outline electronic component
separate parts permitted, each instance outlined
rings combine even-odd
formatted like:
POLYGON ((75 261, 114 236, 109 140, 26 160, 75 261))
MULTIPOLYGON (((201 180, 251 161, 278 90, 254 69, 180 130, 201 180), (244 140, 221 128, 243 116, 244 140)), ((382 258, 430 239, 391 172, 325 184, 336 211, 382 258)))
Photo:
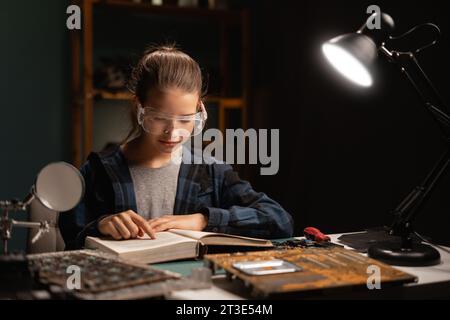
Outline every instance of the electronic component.
POLYGON ((287 273, 301 271, 302 268, 284 260, 278 259, 272 259, 274 260, 256 261, 243 261, 234 263, 233 267, 249 275, 270 275, 283 273, 287 273))
POLYGON ((368 267, 373 266, 378 267, 382 276, 380 280, 382 286, 388 286, 399 285, 416 281, 416 277, 372 259, 340 247, 332 246, 328 247, 302 247, 272 250, 248 252, 237 254, 226 253, 205 255, 205 265, 209 267, 214 271, 224 271, 228 280, 241 282, 247 288, 252 296, 257 298, 280 297, 291 297, 291 294, 302 294, 306 293, 319 296, 323 290, 338 291, 343 288, 362 291, 367 290, 368 267), (298 266, 301 272, 268 273, 263 276, 258 275, 265 270, 278 269, 277 264, 269 265, 273 262, 281 261, 298 266))
POLYGON ((210 283, 203 280, 207 277, 199 271, 188 277, 182 277, 178 274, 154 268, 148 265, 128 262, 108 254, 89 250, 72 251, 29 255, 28 257, 31 269, 37 270, 38 282, 47 286, 63 298, 72 296, 78 299, 130 299, 156 297, 162 297, 174 290, 195 289, 209 288, 210 283), (69 288, 68 284, 77 271, 79 272, 79 288, 69 288))

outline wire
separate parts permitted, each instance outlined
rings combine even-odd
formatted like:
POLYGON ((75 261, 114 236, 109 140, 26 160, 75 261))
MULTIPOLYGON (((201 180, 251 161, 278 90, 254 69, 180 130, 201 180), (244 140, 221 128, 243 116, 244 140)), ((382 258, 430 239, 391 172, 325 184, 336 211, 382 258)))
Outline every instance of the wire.
POLYGON ((440 245, 436 244, 422 236, 417 232, 415 231, 414 230, 414 234, 422 241, 429 244, 434 246, 438 248, 447 253, 450 253, 450 250, 440 245))
MULTIPOLYGON (((437 35, 435 39, 431 42, 411 52, 402 52, 405 53, 418 53, 425 49, 434 45, 437 43, 442 33, 440 29, 436 24, 432 23, 425 23, 417 25, 404 33, 397 36, 389 36, 389 40, 397 40, 403 38, 416 30, 420 28, 427 27, 432 27, 436 31, 437 35)), ((416 66, 419 70, 429 86, 435 95, 436 100, 441 108, 447 112, 448 112, 448 108, 446 103, 445 103, 443 98, 440 94, 437 89, 428 77, 418 62, 415 56, 413 54, 412 58, 416 66)))
POLYGON ((441 35, 441 31, 439 27, 436 24, 432 23, 423 23, 412 28, 404 33, 397 36, 390 36, 389 39, 392 40, 397 40, 403 38, 408 35, 420 28, 429 26, 433 28, 437 33, 437 35, 435 39, 431 42, 413 51, 414 53, 418 53, 423 50, 427 48, 436 44, 439 39, 441 35))

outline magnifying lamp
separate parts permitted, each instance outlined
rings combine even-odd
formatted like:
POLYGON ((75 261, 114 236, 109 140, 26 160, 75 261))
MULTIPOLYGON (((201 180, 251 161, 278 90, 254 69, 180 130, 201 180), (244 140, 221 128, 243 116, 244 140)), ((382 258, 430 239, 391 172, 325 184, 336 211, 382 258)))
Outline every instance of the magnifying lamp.
POLYGON ((84 195, 84 180, 81 174, 76 168, 69 164, 64 162, 55 162, 47 165, 38 174, 29 194, 21 201, 14 200, 6 201, 0 201, 0 209, 4 211, 0 217, 0 235, 3 242, 3 253, 8 254, 8 241, 11 237, 12 227, 39 228, 39 231, 32 242, 36 241, 42 233, 48 231, 49 226, 46 221, 36 222, 19 221, 9 218, 9 211, 25 210, 31 203, 34 199, 38 199, 45 207, 56 212, 60 212, 69 211, 77 205, 84 195))

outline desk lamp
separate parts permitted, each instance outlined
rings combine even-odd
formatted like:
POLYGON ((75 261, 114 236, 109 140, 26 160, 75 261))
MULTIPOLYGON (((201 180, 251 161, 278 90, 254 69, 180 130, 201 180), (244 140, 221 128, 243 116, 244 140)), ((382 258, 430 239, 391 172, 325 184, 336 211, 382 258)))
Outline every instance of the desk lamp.
POLYGON ((416 26, 402 35, 392 36, 394 29, 394 20, 386 13, 374 13, 358 31, 338 36, 322 44, 322 51, 327 61, 341 74, 356 85, 362 87, 370 87, 373 83, 371 68, 378 56, 383 57, 396 66, 410 83, 420 98, 422 103, 432 117, 438 124, 443 134, 446 147, 445 151, 422 182, 411 191, 400 203, 393 212, 395 221, 386 229, 394 240, 380 241, 368 248, 368 256, 390 264, 409 266, 419 266, 434 265, 440 263, 440 253, 432 247, 414 240, 413 221, 429 197, 437 182, 450 164, 450 116, 445 112, 446 108, 441 97, 428 77, 420 66, 415 55, 424 49, 435 44, 437 39, 422 47, 405 52, 393 49, 394 40, 402 38, 420 28, 428 27, 440 34, 440 29, 432 23, 426 23, 416 26), (372 25, 375 18, 380 22, 377 26, 372 25))

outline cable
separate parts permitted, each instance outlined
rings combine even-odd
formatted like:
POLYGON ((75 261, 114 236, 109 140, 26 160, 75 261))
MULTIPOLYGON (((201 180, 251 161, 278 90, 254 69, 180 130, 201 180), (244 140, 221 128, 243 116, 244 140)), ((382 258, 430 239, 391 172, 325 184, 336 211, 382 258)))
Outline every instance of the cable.
POLYGON ((396 51, 399 53, 407 53, 405 54, 415 53, 411 54, 413 62, 427 82, 428 85, 435 95, 436 100, 438 105, 444 110, 448 112, 448 108, 443 98, 439 93, 437 89, 425 73, 417 60, 414 54, 422 51, 425 49, 434 45, 437 43, 442 33, 440 29, 436 24, 432 23, 425 23, 417 25, 404 33, 397 36, 389 36, 389 40, 397 40, 403 38, 408 35, 420 28, 427 27, 432 27, 436 31, 437 35, 435 39, 431 42, 417 49, 406 52, 402 52, 396 51))
POLYGON ((436 31, 437 31, 437 37, 431 42, 415 50, 414 49, 414 53, 418 53, 423 50, 427 48, 436 44, 441 35, 441 31, 439 27, 435 24, 431 23, 423 23, 412 28, 404 33, 397 36, 389 36, 390 41, 391 40, 397 40, 403 38, 418 29, 422 27, 430 26, 431 27, 436 31))
POLYGON ((445 252, 450 254, 450 250, 440 245, 434 243, 430 240, 428 240, 424 237, 419 234, 418 232, 414 231, 413 233, 422 241, 438 248, 445 252))

